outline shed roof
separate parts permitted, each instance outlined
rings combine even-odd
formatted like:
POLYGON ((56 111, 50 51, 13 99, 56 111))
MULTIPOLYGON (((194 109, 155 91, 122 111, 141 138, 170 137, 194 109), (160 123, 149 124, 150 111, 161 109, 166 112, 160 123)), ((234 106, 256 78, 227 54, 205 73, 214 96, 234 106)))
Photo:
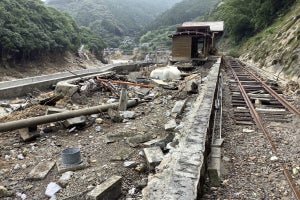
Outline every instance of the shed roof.
POLYGON ((182 27, 197 27, 208 26, 210 27, 210 31, 215 32, 222 32, 224 29, 224 21, 214 21, 210 22, 184 22, 182 25, 182 27))

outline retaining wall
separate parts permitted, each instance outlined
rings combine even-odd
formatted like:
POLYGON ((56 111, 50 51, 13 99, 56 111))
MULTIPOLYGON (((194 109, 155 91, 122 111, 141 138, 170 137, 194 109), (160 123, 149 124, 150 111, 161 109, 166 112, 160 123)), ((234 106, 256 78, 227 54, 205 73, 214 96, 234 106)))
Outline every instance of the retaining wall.
POLYGON ((156 173, 149 181, 147 186, 143 191, 143 199, 148 200, 160 199, 163 200, 190 200, 197 199, 201 194, 201 193, 205 179, 205 171, 207 167, 206 159, 207 159, 209 149, 211 134, 211 128, 213 116, 214 99, 216 94, 221 58, 219 58, 213 66, 208 76, 208 80, 198 97, 191 110, 186 116, 184 122, 186 127, 181 131, 181 135, 178 146, 170 151, 170 152, 164 159, 156 169, 156 173))

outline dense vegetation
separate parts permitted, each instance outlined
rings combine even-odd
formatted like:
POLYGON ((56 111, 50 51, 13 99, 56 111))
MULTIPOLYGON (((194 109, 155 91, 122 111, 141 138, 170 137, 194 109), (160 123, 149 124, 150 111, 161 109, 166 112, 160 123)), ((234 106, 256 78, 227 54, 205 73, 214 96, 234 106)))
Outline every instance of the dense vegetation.
POLYGON ((236 44, 240 44, 244 40, 257 33, 273 23, 276 18, 280 15, 285 13, 293 4, 297 0, 284 0, 286 1, 278 0, 246 0, 228 0, 218 5, 212 15, 208 19, 217 20, 225 20, 225 30, 231 37, 236 44))
POLYGON ((210 1, 204 0, 184 0, 176 4, 170 9, 164 12, 151 23, 147 26, 148 31, 149 30, 154 30, 158 29, 162 26, 169 26, 178 24, 182 24, 184 22, 189 21, 193 21, 196 17, 201 16, 206 14, 213 8, 216 3, 220 2, 220 0, 208 0, 210 1))
POLYGON ((109 0, 48 0, 46 4, 67 12, 73 17, 78 24, 88 27, 92 30, 99 36, 103 38, 110 47, 118 47, 125 36, 130 36, 133 41, 141 30, 149 23, 154 20, 156 16, 164 11, 180 0, 109 0))
POLYGON ((52 8, 47 7, 39 0, 0 0, 0 50, 1 62, 18 61, 38 58, 51 53, 61 53, 70 50, 76 50, 82 43, 84 44, 93 51, 103 50, 104 44, 101 39, 93 34, 90 30, 79 28, 72 19, 71 17, 52 8))

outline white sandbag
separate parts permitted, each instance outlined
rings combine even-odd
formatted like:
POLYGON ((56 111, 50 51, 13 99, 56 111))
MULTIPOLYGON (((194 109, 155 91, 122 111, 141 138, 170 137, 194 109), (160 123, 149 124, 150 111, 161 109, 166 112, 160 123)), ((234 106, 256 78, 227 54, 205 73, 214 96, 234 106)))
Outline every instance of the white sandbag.
POLYGON ((171 66, 166 66, 168 67, 164 67, 153 70, 150 75, 150 78, 162 80, 165 81, 178 80, 182 77, 180 77, 181 73, 178 69, 177 67, 171 66))

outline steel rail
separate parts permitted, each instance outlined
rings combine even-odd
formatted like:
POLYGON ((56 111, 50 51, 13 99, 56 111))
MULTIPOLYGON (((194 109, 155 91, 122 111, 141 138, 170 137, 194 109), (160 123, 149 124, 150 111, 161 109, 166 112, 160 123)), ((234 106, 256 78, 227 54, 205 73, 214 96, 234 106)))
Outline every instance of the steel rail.
POLYGON ((275 98, 285 107, 291 112, 299 116, 300 116, 300 111, 298 110, 286 100, 278 94, 271 88, 258 77, 255 74, 245 67, 241 66, 241 68, 247 72, 253 78, 262 84, 263 87, 275 98))
MULTIPOLYGON (((238 77, 233 68, 229 65, 230 68, 238 84, 238 86, 243 96, 246 103, 249 108, 251 114, 256 124, 263 132, 272 148, 273 152, 277 155, 278 150, 277 149, 271 138, 269 133, 263 124, 261 119, 259 115, 252 104, 252 103, 246 92, 241 83, 238 77)), ((290 173, 287 169, 285 165, 286 164, 281 163, 281 166, 283 170, 285 176, 297 200, 300 200, 300 192, 290 173)))

